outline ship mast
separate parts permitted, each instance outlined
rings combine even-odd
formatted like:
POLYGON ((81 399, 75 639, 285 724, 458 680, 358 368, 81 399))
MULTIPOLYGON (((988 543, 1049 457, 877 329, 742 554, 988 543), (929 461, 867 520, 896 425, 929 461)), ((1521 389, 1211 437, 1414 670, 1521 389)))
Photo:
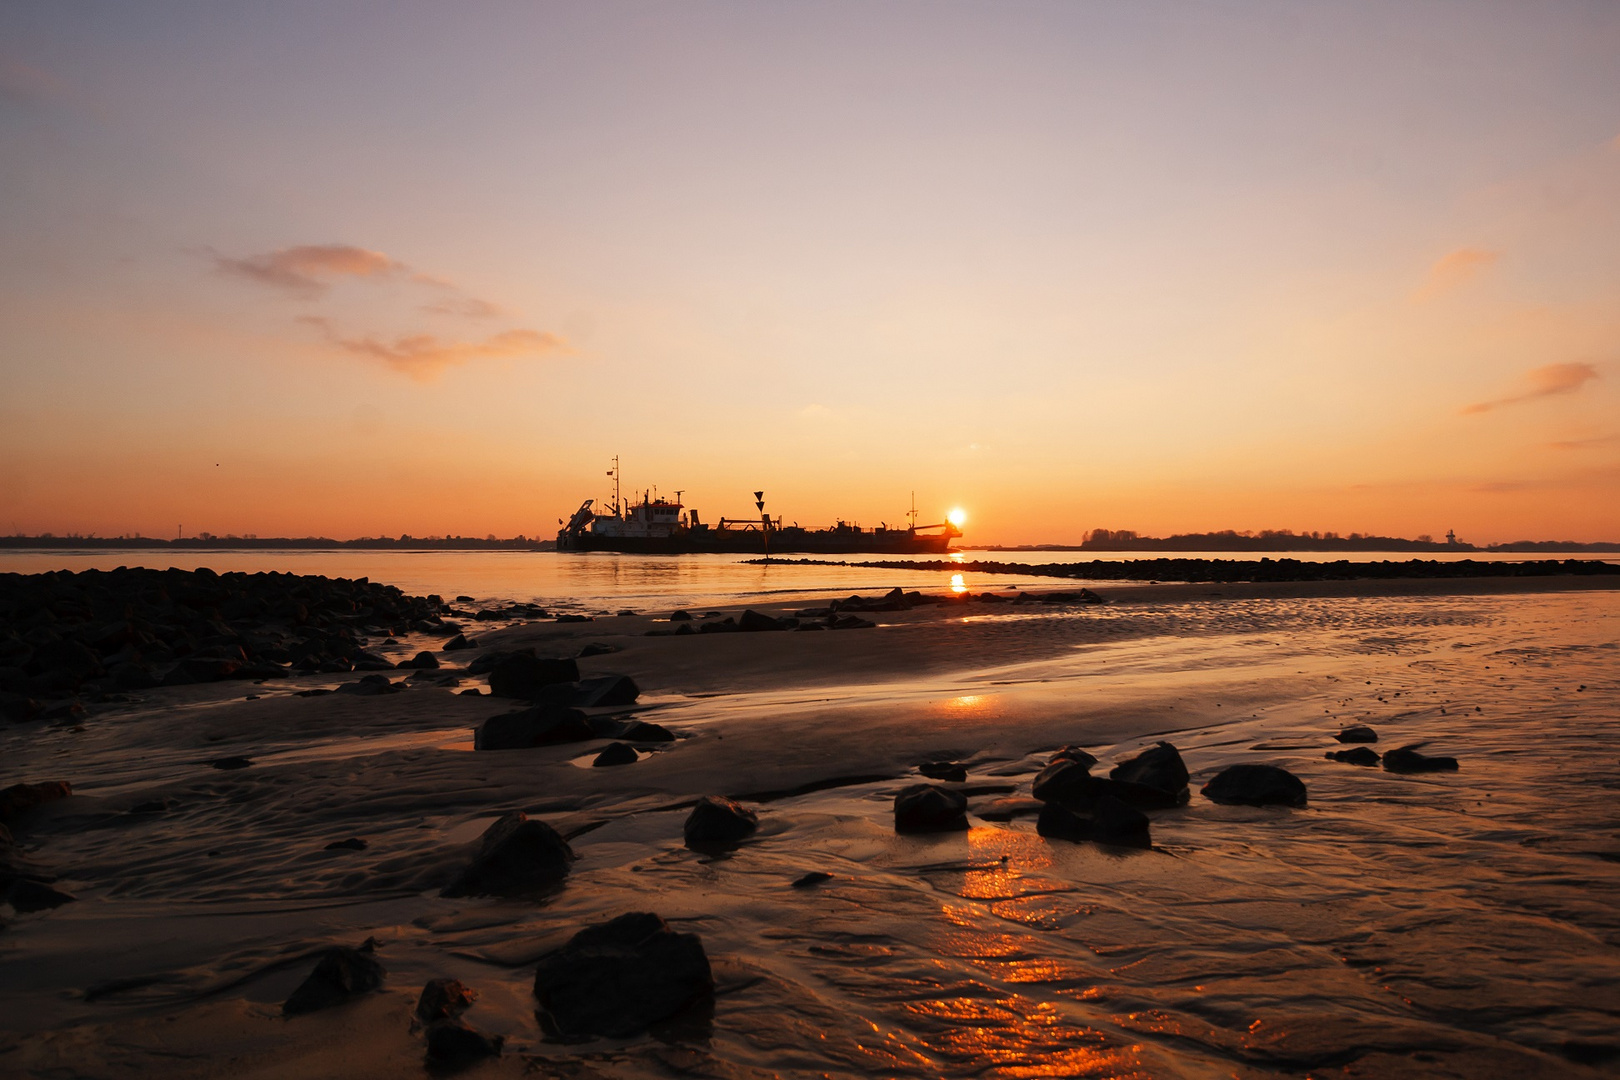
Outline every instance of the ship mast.
POLYGON ((615 482, 613 510, 614 516, 622 516, 620 500, 620 472, 619 455, 614 455, 613 460, 613 467, 610 473, 615 482))

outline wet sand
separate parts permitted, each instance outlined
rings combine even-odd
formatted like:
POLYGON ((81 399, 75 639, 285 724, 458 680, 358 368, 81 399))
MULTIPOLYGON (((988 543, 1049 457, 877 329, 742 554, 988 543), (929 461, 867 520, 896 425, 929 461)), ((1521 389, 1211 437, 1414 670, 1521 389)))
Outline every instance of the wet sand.
POLYGON ((482 994, 466 1020, 507 1039, 505 1056, 471 1071, 484 1076, 1583 1076, 1620 1067, 1620 592, 1595 579, 1115 587, 1102 605, 974 604, 869 614, 877 629, 647 638, 670 624, 646 615, 485 631, 480 644, 567 655, 594 641, 620 650, 580 661, 585 673, 629 673, 644 689, 637 715, 675 730, 676 743, 620 769, 582 768, 602 743, 471 753, 471 727, 513 704, 434 687, 377 697, 294 695, 354 679, 331 675, 148 691, 138 706, 90 715, 80 726, 19 725, 0 732, 1 781, 68 779, 76 795, 35 812, 17 840, 78 902, 8 919, 0 940, 0 1068, 7 1076, 401 1076, 424 1069, 408 1015, 426 979, 454 975, 482 994), (588 922, 647 909, 702 937, 720 986, 712 1016, 654 1036, 563 1045, 542 1040, 530 992, 535 960, 588 922), (1178 745, 1193 774, 1190 806, 1153 814, 1154 850, 1130 853, 1038 837, 1031 818, 981 819, 994 800, 1023 795, 1053 748, 1077 742, 1110 764, 1163 737, 1178 745), (552 822, 580 856, 565 886, 546 902, 438 897, 486 823, 513 807, 552 822), (285 1020, 279 1006, 325 947, 373 937, 389 975, 384 992, 330 1011, 285 1020), (923 761, 967 763, 971 830, 933 837, 895 835, 890 804, 923 761), (1237 761, 1282 764, 1309 785, 1305 810, 1220 807, 1196 794, 1204 780, 1237 761), (1412 741, 1460 759, 1458 773, 1404 776, 1323 760, 1335 731, 1354 721, 1378 728, 1380 751, 1412 741), (740 797, 760 809, 760 834, 728 857, 701 857, 680 844, 685 808, 705 793, 740 797), (813 890, 789 887, 808 869, 834 875, 813 890), (237 753, 252 767, 223 773, 206 762, 237 753), (363 851, 324 849, 351 836, 368 841, 363 851))

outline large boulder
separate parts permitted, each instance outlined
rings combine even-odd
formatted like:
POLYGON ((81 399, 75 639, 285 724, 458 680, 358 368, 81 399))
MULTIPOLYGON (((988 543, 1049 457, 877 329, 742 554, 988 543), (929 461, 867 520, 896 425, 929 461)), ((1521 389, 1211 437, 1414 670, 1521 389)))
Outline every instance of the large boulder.
POLYGON ((1350 749, 1334 751, 1330 751, 1325 754, 1325 759, 1366 767, 1378 766, 1380 759, 1380 755, 1366 746, 1356 746, 1350 749))
POLYGON ((732 800, 714 796, 704 796, 695 806, 684 823, 684 842, 687 847, 698 850, 734 846, 755 832, 758 821, 757 813, 732 800))
POLYGON ((738 621, 738 630, 745 632, 780 631, 790 628, 782 620, 748 609, 743 612, 738 621))
POLYGON ((547 823, 529 818, 522 811, 512 811, 492 824, 481 837, 478 850, 474 857, 441 892, 441 896, 458 897, 488 895, 519 896, 544 891, 560 883, 566 876, 575 856, 567 842, 547 823))
POLYGON ((432 670, 440 667, 439 661, 433 653, 428 651, 420 651, 414 657, 399 662, 396 667, 400 669, 432 670))
POLYGON ((475 730, 474 750, 510 750, 584 741, 598 737, 585 715, 578 710, 553 706, 537 706, 532 708, 492 717, 475 730))
POLYGON ((918 833, 960 831, 969 829, 965 815, 968 799, 958 791, 931 784, 915 784, 902 789, 895 797, 894 806, 895 831, 899 833, 918 833))
POLYGON ((1073 808, 1087 808, 1105 796, 1144 810, 1170 809, 1183 804, 1186 798, 1185 793, 1170 793, 1159 788, 1133 782, 1093 776, 1089 771, 1089 766, 1078 760, 1061 759, 1054 761, 1038 774, 1032 785, 1032 795, 1043 802, 1058 802, 1073 808))
POLYGON ((712 995, 715 981, 698 935, 673 931, 656 913, 632 913, 580 931, 564 945, 540 958, 533 986, 541 1025, 547 1034, 564 1041, 630 1037, 663 1020, 669 1019, 712 995))
POLYGON ((1112 846, 1146 849, 1151 847, 1150 823, 1146 815, 1110 796, 1105 795, 1096 800, 1087 812, 1082 813, 1057 802, 1045 803, 1037 820, 1037 830, 1041 835, 1076 841, 1089 841, 1112 846))
POLYGON ((1458 770, 1458 762, 1454 757, 1424 755, 1417 750, 1418 743, 1387 751, 1383 756, 1383 766, 1388 771, 1399 773, 1422 773, 1458 770))
POLYGON ((1374 729, 1366 725, 1353 725, 1343 729, 1333 737, 1341 743, 1374 743, 1378 741, 1378 737, 1374 729))
POLYGON ((619 742, 613 742, 599 752, 592 762, 592 767, 610 767, 637 763, 639 756, 636 750, 627 743, 619 742))
POLYGON ((419 996, 415 1011, 416 1017, 423 1023, 452 1018, 469 1008, 477 998, 477 993, 458 980, 446 977, 431 979, 425 986, 419 996))
POLYGON ((634 704, 639 696, 639 687, 632 678, 622 675, 608 675, 580 680, 571 704, 583 708, 615 708, 634 704))
POLYGON ((1147 749, 1114 767, 1109 775, 1114 780, 1145 785, 1179 797, 1188 787, 1189 773, 1176 747, 1169 742, 1161 741, 1155 746, 1147 749))
POLYGON ((447 1019, 431 1023, 426 1030, 426 1053, 431 1062, 454 1069, 467 1067, 483 1059, 500 1056, 504 1042, 504 1036, 491 1037, 471 1027, 459 1019, 447 1019))
POLYGON ((385 973, 384 967, 374 958, 369 944, 359 949, 341 946, 326 950, 311 973, 283 1004, 283 1014, 289 1016, 303 1014, 335 1006, 381 988, 385 973))
POLYGON ((577 681, 580 675, 574 658, 539 658, 531 651, 513 653, 495 663, 489 672, 489 683, 492 693, 498 696, 528 700, 536 699, 545 687, 577 681))
POLYGON ((1202 795, 1219 804, 1260 806, 1275 805, 1303 807, 1307 804, 1307 791, 1304 783, 1288 771, 1276 766, 1261 764, 1236 764, 1220 772, 1202 788, 1202 795))

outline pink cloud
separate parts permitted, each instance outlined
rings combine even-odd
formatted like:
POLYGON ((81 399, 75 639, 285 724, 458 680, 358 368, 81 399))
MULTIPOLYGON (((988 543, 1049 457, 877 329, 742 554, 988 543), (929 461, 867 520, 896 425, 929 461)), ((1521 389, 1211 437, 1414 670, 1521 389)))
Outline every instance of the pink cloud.
POLYGON ((1462 410, 1465 415, 1483 413, 1505 406, 1557 395, 1574 393, 1588 382, 1599 377, 1597 369, 1589 363, 1556 363, 1532 370, 1525 376, 1530 388, 1520 393, 1469 405, 1462 410))
POLYGON ((1477 248, 1462 248, 1444 255, 1430 267, 1424 283, 1413 295, 1413 299, 1420 302, 1432 299, 1456 288, 1494 265, 1500 257, 1498 252, 1477 248))
POLYGON ((215 254, 215 265, 221 272, 242 277, 255 282, 307 295, 318 295, 326 290, 330 281, 341 277, 380 278, 395 277, 409 273, 409 267, 382 253, 349 245, 329 244, 297 246, 237 259, 215 254))
POLYGON ((432 334, 403 335, 386 341, 375 337, 333 338, 334 344, 350 354, 380 361, 418 381, 431 381, 446 369, 475 359, 494 358, 531 358, 550 353, 570 351, 567 342, 554 334, 526 329, 514 329, 474 342, 447 341, 432 334))

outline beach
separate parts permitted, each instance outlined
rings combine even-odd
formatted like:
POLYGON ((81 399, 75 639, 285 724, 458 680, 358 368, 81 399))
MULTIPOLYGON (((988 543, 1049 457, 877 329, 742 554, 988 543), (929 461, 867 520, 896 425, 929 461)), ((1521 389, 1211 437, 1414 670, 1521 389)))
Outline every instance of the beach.
MULTIPOLYGON (((399 691, 356 694, 354 672, 158 687, 76 717, 0 727, 1 784, 67 780, 74 794, 38 807, 12 828, 19 848, 75 901, 5 918, 0 947, 0 1073, 21 1076, 401 1076, 427 1068, 410 1015, 427 980, 453 976, 479 994, 462 1019, 503 1044, 475 1076, 1325 1077, 1603 1075, 1620 1064, 1620 728, 1620 595, 1610 578, 1573 578, 1095 586, 1096 601, 1041 603, 1039 586, 860 614, 873 626, 818 632, 676 634, 668 608, 575 621, 455 618, 478 648, 443 652, 443 636, 417 631, 366 645, 391 662, 434 651, 439 668, 388 672, 399 691), (641 910, 699 937, 714 972, 713 1004, 634 1036, 559 1043, 540 1027, 532 988, 537 962, 585 926, 641 910), (629 675, 641 693, 617 713, 666 727, 675 740, 641 746, 632 765, 591 767, 611 738, 510 750, 473 750, 474 728, 517 707, 465 668, 483 652, 523 649, 577 660, 580 676, 629 675), (1187 805, 1151 812, 1152 848, 1136 851, 1038 834, 1030 785, 1061 746, 1083 746, 1107 768, 1162 740, 1175 744, 1191 775, 1187 805), (524 898, 440 896, 489 825, 513 809, 550 824, 577 856, 559 889, 524 898), (335 1008, 284 1017, 282 1006, 325 949, 373 939, 383 986, 335 1008), (934 761, 964 765, 968 829, 920 836, 895 832, 894 797, 934 761), (1280 765, 1306 784, 1305 807, 1219 805, 1199 793, 1210 777, 1240 762, 1280 765), (1408 775, 1326 759, 1351 724, 1375 728, 1378 752, 1409 744, 1458 759, 1457 771, 1408 775), (704 795, 731 797, 758 813, 758 832, 728 851, 684 847, 683 821, 704 795)), ((826 595, 692 611, 694 624, 823 608, 826 595)))

